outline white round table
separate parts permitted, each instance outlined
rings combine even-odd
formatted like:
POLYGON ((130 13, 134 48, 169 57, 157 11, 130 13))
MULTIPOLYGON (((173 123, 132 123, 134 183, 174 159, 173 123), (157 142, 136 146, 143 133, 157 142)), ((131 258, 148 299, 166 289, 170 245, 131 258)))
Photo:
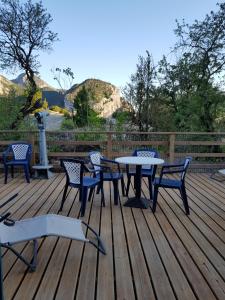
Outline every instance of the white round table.
POLYGON ((149 201, 144 198, 141 197, 141 170, 143 165, 155 165, 153 166, 159 165, 164 163, 164 160, 162 159, 150 157, 126 156, 128 157, 119 157, 115 159, 115 161, 121 164, 131 165, 135 165, 136 167, 136 172, 135 177, 134 177, 136 190, 135 191, 135 197, 127 199, 129 200, 123 205, 125 206, 139 208, 148 208, 149 206, 149 201))

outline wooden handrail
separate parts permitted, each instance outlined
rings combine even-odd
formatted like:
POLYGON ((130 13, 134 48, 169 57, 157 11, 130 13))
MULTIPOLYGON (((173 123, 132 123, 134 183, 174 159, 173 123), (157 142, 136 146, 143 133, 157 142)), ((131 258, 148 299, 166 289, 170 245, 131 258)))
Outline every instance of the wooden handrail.
MULTIPOLYGON (((161 156, 172 162, 176 159, 188 155, 193 156, 196 166, 200 164, 199 162, 204 160, 204 165, 209 165, 213 158, 216 165, 220 159, 225 158, 225 132, 131 132, 123 131, 121 132, 113 131, 46 131, 47 143, 49 150, 48 155, 50 160, 62 157, 85 157, 90 150, 98 149, 108 157, 112 158, 125 155, 130 155, 136 147, 150 147, 158 149, 161 156)), ((16 141, 12 139, 15 136, 22 136, 21 140, 31 142, 33 150, 32 163, 38 162, 38 131, 20 131, 6 130, 0 132, 0 151, 3 151, 7 145, 16 141)))

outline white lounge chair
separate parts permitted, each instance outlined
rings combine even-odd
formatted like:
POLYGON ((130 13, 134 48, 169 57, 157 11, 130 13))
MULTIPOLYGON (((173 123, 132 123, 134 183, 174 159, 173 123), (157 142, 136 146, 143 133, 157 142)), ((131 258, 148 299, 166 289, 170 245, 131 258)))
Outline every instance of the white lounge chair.
POLYGON ((210 178, 215 180, 221 182, 225 181, 225 169, 221 169, 219 170, 218 170, 214 172, 210 175, 210 178))
MULTIPOLYGON (((57 236, 92 244, 95 247, 103 254, 105 255, 106 251, 103 243, 100 237, 95 230, 82 220, 77 219, 54 214, 42 215, 18 221, 15 221, 9 218, 10 214, 9 212, 4 215, 0 216, 0 300, 4 300, 3 291, 3 279, 2 270, 1 251, 1 247, 9 249, 21 260, 29 267, 30 271, 35 271, 37 264, 37 250, 38 248, 37 239, 49 236, 57 236), (33 256, 31 261, 29 261, 13 248, 13 245, 28 241, 33 241, 33 256), (97 241, 93 241, 86 238, 83 230, 82 225, 89 229, 94 235, 97 241)), ((15 194, 0 206, 1 208, 14 199, 19 194, 15 194)))

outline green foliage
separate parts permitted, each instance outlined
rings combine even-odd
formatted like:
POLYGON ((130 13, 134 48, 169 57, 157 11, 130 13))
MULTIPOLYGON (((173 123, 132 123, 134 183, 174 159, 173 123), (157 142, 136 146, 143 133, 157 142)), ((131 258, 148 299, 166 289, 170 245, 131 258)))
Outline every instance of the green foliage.
POLYGON ((172 63, 168 62, 165 56, 158 64, 158 68, 154 67, 152 60, 148 52, 146 57, 139 56, 136 73, 131 76, 131 81, 125 88, 125 97, 132 105, 134 110, 133 123, 142 131, 154 130, 197 131, 208 131, 223 130, 224 116, 225 96, 219 87, 224 86, 225 56, 225 3, 219 3, 217 11, 206 15, 202 21, 195 20, 192 25, 177 22, 177 27, 175 31, 178 39, 173 51, 175 58, 172 63))
POLYGON ((98 116, 98 113, 93 110, 90 105, 91 97, 91 96, 88 90, 87 90, 84 85, 81 90, 78 93, 74 100, 74 106, 76 113, 74 119, 74 121, 77 127, 82 127, 89 126, 98 127, 105 122, 104 121, 104 120, 98 116))
POLYGON ((65 118, 64 119, 62 123, 61 128, 63 130, 71 130, 75 129, 75 125, 74 124, 73 119, 65 118))
POLYGON ((11 129, 11 125, 16 119, 20 111, 21 106, 23 105, 26 99, 22 96, 17 96, 13 93, 11 94, 7 95, 9 96, 0 97, 0 130, 4 130, 11 129))
POLYGON ((51 105, 50 110, 56 112, 63 114, 65 115, 63 116, 69 116, 70 115, 68 110, 64 108, 62 108, 58 106, 54 105, 56 106, 52 106, 51 105))
POLYGON ((42 2, 34 2, 29 0, 25 1, 0 0, 0 68, 11 71, 14 68, 22 69, 26 74, 29 87, 26 100, 17 117, 10 127, 15 128, 17 124, 21 119, 34 111, 35 109, 39 108, 38 101, 33 102, 37 87, 34 78, 35 73, 40 65, 39 62, 39 52, 42 50, 51 50, 53 42, 57 40, 57 35, 49 29, 49 25, 52 21, 52 17, 43 6, 42 2))
POLYGON ((147 57, 139 56, 136 72, 131 75, 130 83, 127 84, 123 92, 126 99, 128 99, 132 105, 134 110, 133 113, 133 121, 138 127, 140 131, 147 131, 154 127, 154 118, 155 116, 152 108, 157 106, 158 101, 156 92, 156 88, 154 84, 155 76, 156 76, 155 69, 152 58, 147 50, 147 57))

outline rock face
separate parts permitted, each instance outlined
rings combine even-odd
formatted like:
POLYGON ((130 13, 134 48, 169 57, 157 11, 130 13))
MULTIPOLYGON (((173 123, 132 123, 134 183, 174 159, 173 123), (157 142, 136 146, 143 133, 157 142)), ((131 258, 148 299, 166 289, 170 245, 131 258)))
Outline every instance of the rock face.
POLYGON ((7 95, 10 91, 11 90, 16 88, 16 85, 11 82, 11 81, 4 77, 5 76, 0 75, 0 95, 7 95))
POLYGON ((79 92, 83 87, 89 92, 91 105, 94 110, 99 113, 100 116, 104 118, 111 118, 112 114, 122 105, 121 100, 120 93, 120 89, 111 84, 107 82, 101 80, 93 79, 88 79, 78 85, 74 85, 66 94, 66 100, 73 102, 75 98, 79 92))
POLYGON ((94 110, 99 112, 101 117, 106 118, 111 118, 113 113, 118 110, 121 106, 122 105, 121 102, 120 91, 118 88, 114 87, 111 95, 110 98, 103 98, 98 102, 92 105, 94 110))

